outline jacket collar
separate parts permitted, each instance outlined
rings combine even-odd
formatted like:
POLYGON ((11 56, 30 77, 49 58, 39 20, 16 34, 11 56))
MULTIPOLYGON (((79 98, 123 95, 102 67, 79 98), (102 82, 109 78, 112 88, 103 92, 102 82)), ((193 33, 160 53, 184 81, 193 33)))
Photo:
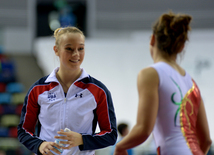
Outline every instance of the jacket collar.
MULTIPOLYGON (((56 74, 59 69, 59 67, 58 67, 54 69, 45 81, 45 83, 51 82, 55 82, 59 83, 58 79, 56 78, 56 74)), ((80 76, 75 82, 87 77, 89 77, 89 75, 82 67, 81 70, 82 72, 80 76)))

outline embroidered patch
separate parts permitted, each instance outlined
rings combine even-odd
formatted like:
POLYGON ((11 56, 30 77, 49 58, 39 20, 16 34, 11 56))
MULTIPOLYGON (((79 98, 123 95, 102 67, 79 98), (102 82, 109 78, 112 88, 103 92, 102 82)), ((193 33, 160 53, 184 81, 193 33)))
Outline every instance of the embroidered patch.
POLYGON ((56 98, 56 94, 55 94, 51 92, 49 92, 48 95, 48 100, 50 101, 54 101, 56 98))

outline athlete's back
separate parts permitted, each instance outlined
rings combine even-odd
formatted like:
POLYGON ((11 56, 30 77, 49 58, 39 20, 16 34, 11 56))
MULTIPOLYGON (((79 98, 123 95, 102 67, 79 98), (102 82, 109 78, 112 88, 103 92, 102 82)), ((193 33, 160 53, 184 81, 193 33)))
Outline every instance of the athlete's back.
POLYGON ((155 125, 153 132, 156 144, 160 154, 169 155, 178 155, 182 154, 189 155, 193 154, 193 152, 197 151, 197 154, 203 154, 201 150, 197 141, 196 132, 196 125, 197 115, 200 104, 201 97, 197 86, 188 73, 183 76, 179 74, 176 70, 169 65, 163 62, 159 62, 151 66, 157 70, 159 78, 159 106, 158 113, 155 125))
POLYGON ((210 137, 209 128, 204 105, 202 98, 201 100, 200 92, 196 84, 184 69, 179 66, 176 61, 178 56, 183 50, 188 39, 188 33, 191 28, 190 26, 190 22, 192 18, 190 15, 182 14, 177 14, 170 12, 161 15, 155 23, 152 29, 153 30, 150 41, 150 54, 155 64, 150 67, 144 68, 139 72, 137 80, 138 96, 138 104, 137 119, 136 123, 129 134, 121 141, 116 146, 115 155, 125 154, 125 150, 136 146, 146 141, 150 134, 153 132, 158 151, 158 155, 201 155, 205 154, 209 151, 212 141, 210 137))

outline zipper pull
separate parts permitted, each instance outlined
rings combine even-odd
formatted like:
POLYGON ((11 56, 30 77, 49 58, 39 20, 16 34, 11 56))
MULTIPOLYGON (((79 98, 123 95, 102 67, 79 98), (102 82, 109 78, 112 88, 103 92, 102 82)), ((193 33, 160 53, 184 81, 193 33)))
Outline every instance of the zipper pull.
POLYGON ((66 98, 64 98, 65 103, 66 102, 66 98))

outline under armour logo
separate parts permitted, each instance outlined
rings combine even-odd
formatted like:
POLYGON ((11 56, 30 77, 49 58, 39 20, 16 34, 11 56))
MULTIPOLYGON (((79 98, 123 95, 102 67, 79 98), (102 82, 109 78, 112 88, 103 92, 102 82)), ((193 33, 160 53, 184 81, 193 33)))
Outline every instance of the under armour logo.
POLYGON ((81 92, 80 94, 76 94, 75 97, 78 97, 78 95, 81 99, 83 94, 81 92))

